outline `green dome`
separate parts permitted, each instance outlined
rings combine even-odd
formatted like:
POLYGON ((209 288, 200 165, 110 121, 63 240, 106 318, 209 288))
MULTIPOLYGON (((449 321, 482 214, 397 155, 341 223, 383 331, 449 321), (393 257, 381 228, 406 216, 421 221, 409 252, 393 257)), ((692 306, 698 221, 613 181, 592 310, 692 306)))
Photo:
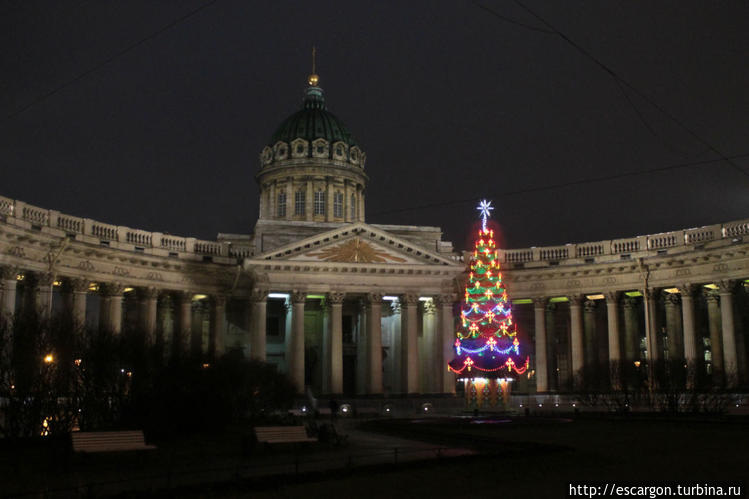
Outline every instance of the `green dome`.
POLYGON ((326 110, 322 88, 315 86, 309 86, 306 91, 302 109, 285 120, 273 135, 269 143, 271 147, 279 141, 285 142, 290 144, 294 139, 301 138, 311 143, 315 139, 323 138, 331 144, 340 141, 350 147, 358 144, 342 122, 335 116, 326 110))

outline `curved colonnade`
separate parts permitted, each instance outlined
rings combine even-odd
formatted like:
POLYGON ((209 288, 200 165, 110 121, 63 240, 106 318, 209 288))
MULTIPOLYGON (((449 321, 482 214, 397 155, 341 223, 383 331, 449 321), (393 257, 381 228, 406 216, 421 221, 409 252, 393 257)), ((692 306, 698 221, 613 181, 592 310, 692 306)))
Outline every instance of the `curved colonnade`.
MULTIPOLYGON (((323 393, 452 393, 455 378, 444 371, 454 342, 454 302, 460 294, 464 265, 459 257, 434 257, 421 263, 379 263, 296 262, 254 253, 253 246, 186 238, 106 224, 0 197, 0 225, 1 313, 9 319, 23 307, 33 306, 46 317, 64 308, 80 325, 101 326, 119 334, 124 324, 136 324, 151 342, 162 341, 177 353, 220 354, 229 348, 242 348, 249 356, 273 362, 288 373, 301 391, 306 384, 323 393)), ((729 388, 746 380, 746 281, 749 277, 749 220, 730 223, 649 236, 552 247, 500 250, 500 260, 536 375, 526 388, 539 393, 573 388, 572 378, 587 365, 619 361, 636 363, 664 358, 703 362, 707 369, 724 372, 729 388)), ((340 231, 357 224, 342 224, 340 231)))

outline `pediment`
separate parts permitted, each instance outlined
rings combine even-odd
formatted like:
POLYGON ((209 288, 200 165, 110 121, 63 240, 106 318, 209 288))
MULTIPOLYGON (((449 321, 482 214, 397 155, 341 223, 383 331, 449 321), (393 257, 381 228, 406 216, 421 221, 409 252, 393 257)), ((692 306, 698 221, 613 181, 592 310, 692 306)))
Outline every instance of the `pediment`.
POLYGON ((310 262, 331 262, 357 264, 428 265, 460 265, 460 264, 408 241, 402 239, 387 232, 362 223, 356 223, 320 234, 280 247, 254 258, 260 260, 272 260, 310 262))

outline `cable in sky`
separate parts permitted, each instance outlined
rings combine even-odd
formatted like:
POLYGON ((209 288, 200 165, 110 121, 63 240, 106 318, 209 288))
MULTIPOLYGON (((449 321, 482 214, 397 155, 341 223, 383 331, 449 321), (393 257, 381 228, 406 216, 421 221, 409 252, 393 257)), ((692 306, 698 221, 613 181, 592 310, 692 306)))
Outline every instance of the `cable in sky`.
MULTIPOLYGON (((660 172, 689 167, 702 165, 719 162, 723 162, 724 158, 705 160, 674 164, 654 168, 603 176, 573 180, 568 182, 547 185, 502 192, 494 194, 490 197, 503 197, 568 187, 590 183, 599 182, 660 172)), ((435 208, 460 204, 471 203, 482 200, 478 196, 473 198, 448 200, 416 206, 375 212, 371 212, 370 215, 381 215, 435 208)), ((749 153, 729 156, 731 160, 749 157, 749 153)))
POLYGON ((5 120, 9 120, 21 114, 36 105, 59 93, 59 92, 114 61, 124 55, 153 39, 170 29, 178 25, 216 3, 219 0, 212 0, 192 10, 170 22, 149 35, 135 42, 89 69, 56 87, 52 90, 42 95, 20 108, 12 112, 5 117, 5 120))
POLYGON ((734 162, 709 142, 691 129, 667 111, 630 83, 617 74, 616 72, 578 44, 534 11, 526 6, 519 0, 515 0, 515 3, 528 12, 575 49, 593 62, 610 75, 611 77, 620 82, 684 130, 695 139, 720 157, 726 162, 743 175, 749 178, 749 173, 734 162))

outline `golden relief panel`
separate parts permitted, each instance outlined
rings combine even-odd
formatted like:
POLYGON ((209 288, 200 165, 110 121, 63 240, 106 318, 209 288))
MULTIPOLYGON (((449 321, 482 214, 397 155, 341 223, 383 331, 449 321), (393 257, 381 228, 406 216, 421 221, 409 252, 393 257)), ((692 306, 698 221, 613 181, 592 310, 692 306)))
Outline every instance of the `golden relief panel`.
POLYGON ((339 245, 325 248, 318 252, 310 253, 307 256, 312 256, 324 261, 331 262, 356 263, 387 263, 391 262, 402 263, 406 263, 407 260, 390 254, 383 250, 378 249, 357 237, 352 239, 339 245))

